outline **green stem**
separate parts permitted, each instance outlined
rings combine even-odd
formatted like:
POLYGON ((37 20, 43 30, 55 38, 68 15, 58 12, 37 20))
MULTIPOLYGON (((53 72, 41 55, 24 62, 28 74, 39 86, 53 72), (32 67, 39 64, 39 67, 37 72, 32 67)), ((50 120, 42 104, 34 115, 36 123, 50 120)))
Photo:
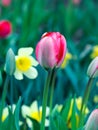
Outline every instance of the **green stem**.
POLYGON ((48 72, 48 76, 46 82, 44 89, 43 96, 42 110, 42 117, 40 130, 45 130, 45 123, 46 109, 48 96, 49 87, 51 79, 52 74, 52 70, 48 72))
MULTIPOLYGON (((4 89, 3 90, 1 102, 0 113, 0 124, 3 124, 2 123, 2 114, 4 106, 7 93, 8 86, 9 80, 9 76, 7 75, 4 85, 4 89)), ((1 125, 0 126, 1 128, 1 125)))
POLYGON ((90 78, 87 84, 84 94, 83 98, 80 112, 80 116, 79 119, 80 119, 79 123, 79 127, 81 127, 83 124, 83 120, 85 112, 85 111, 87 104, 88 99, 90 94, 90 92, 92 85, 94 79, 92 78, 90 78))
POLYGON ((55 81, 55 69, 53 69, 52 74, 51 82, 50 95, 50 104, 49 102, 50 110, 50 115, 52 111, 53 99, 54 87, 55 81))
POLYGON ((13 98, 13 76, 10 76, 10 90, 11 102, 11 108, 12 110, 13 98))

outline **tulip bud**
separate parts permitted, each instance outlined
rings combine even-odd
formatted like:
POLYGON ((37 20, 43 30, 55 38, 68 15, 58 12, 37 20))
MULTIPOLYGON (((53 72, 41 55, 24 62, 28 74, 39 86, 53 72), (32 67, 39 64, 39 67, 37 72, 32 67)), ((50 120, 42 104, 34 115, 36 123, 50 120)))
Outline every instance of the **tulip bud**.
POLYGON ((36 52, 36 57, 40 65, 46 68, 50 68, 59 67, 62 63, 64 59, 66 51, 66 41, 63 35, 62 35, 58 32, 47 32, 49 33, 45 33, 42 37, 40 41, 38 43, 36 47, 36 49, 35 54, 36 52))
POLYGON ((91 114, 89 117, 85 126, 85 130, 98 130, 98 109, 95 109, 91 114))
POLYGON ((90 64, 87 71, 88 76, 93 77, 94 78, 98 76, 98 57, 96 57, 90 64))
POLYGON ((7 74, 12 75, 14 74, 15 68, 15 56, 12 50, 13 49, 9 49, 7 53, 6 57, 5 70, 7 74))
POLYGON ((2 0, 2 5, 5 6, 9 6, 11 2, 11 0, 2 0))
POLYGON ((12 31, 12 26, 10 22, 6 20, 2 20, 1 22, 0 20, 0 38, 4 38, 10 35, 12 31))

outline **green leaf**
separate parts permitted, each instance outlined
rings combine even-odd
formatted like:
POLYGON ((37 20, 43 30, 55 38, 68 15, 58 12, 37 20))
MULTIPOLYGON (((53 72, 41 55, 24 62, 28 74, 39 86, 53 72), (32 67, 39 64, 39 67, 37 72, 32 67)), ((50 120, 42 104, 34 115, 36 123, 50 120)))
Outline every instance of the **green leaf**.
POLYGON ((8 108, 9 112, 9 114, 7 118, 4 122, 2 122, 0 129, 1 130, 7 130, 5 129, 12 130, 17 130, 15 126, 14 117, 13 112, 12 114, 11 108, 8 108))
POLYGON ((71 102, 72 97, 71 99, 71 97, 67 99, 62 109, 61 114, 62 117, 67 123, 67 119, 70 108, 71 102))
POLYGON ((76 110, 75 97, 74 99, 72 109, 72 113, 71 120, 72 130, 77 130, 76 125, 76 116, 75 112, 76 114, 76 110))
POLYGON ((40 130, 40 126, 39 122, 32 118, 28 116, 28 117, 32 122, 33 126, 32 124, 33 130, 40 130))
POLYGON ((50 118, 50 130, 68 130, 64 119, 62 117, 58 112, 55 112, 50 118))
POLYGON ((19 125, 19 115, 21 102, 22 101, 20 97, 16 106, 16 108, 14 114, 15 118, 14 116, 15 120, 15 125, 17 130, 20 130, 19 125))

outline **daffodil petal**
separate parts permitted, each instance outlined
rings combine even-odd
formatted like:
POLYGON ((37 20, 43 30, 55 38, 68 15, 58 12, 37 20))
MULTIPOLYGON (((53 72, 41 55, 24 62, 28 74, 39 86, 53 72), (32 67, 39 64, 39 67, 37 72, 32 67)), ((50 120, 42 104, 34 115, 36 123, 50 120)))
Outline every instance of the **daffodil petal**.
POLYGON ((30 108, 28 106, 24 105, 22 107, 22 114, 25 119, 26 117, 26 116, 30 114, 30 108))
POLYGON ((8 114, 8 108, 6 107, 3 109, 2 120, 3 121, 7 118, 8 114))
POLYGON ((14 74, 15 78, 18 80, 22 80, 23 79, 23 75, 19 70, 18 72, 17 68, 14 74))
POLYGON ((29 56, 31 63, 33 66, 37 66, 38 64, 37 60, 36 60, 31 56, 29 56))
POLYGON ((29 127, 30 128, 32 128, 32 124, 33 125, 31 120, 28 118, 26 120, 29 127))
POLYGON ((37 70, 33 67, 31 67, 28 71, 24 72, 24 75, 30 79, 35 79, 36 78, 38 74, 37 70))
POLYGON ((49 125, 49 120, 47 119, 45 119, 45 126, 48 127, 49 125))
MULTIPOLYGON (((46 107, 46 117, 49 116, 50 111, 49 107, 46 107)), ((39 111, 42 111, 42 105, 39 109, 39 111)))
POLYGON ((38 111, 38 105, 37 101, 34 101, 31 105, 30 107, 32 111, 32 113, 38 111))
POLYGON ((33 52, 33 48, 31 47, 27 47, 29 48, 20 48, 18 52, 18 55, 24 56, 22 55, 27 56, 28 56, 32 54, 33 52))

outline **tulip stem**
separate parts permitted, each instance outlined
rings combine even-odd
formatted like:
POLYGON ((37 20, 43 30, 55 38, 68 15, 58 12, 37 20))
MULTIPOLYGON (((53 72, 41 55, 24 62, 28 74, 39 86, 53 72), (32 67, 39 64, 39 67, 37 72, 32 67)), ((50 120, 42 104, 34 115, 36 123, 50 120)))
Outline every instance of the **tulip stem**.
POLYGON ((49 102, 50 110, 50 115, 52 111, 53 99, 54 87, 55 81, 55 69, 53 69, 52 74, 51 82, 50 95, 50 104, 49 102))
POLYGON ((85 111, 87 104, 88 99, 90 94, 90 92, 92 85, 94 79, 92 78, 93 77, 89 78, 86 88, 84 94, 81 107, 79 121, 80 119, 79 123, 79 127, 81 127, 83 124, 83 120, 85 112, 85 111))
POLYGON ((43 98, 42 109, 42 117, 40 130, 45 130, 45 123, 46 109, 48 96, 49 87, 52 75, 52 71, 51 69, 48 73, 47 79, 45 85, 43 94, 43 98))

